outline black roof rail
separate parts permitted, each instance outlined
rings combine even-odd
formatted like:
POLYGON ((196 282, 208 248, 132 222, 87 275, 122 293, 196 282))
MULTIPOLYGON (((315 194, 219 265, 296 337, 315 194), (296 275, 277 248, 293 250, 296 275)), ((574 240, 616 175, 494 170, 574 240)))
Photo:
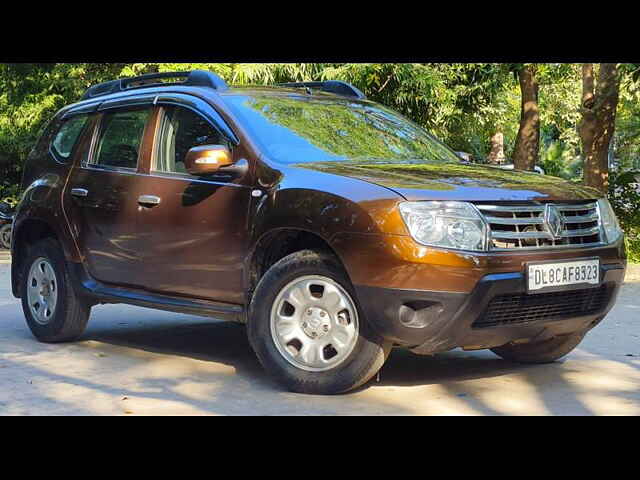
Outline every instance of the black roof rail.
POLYGON ((224 80, 212 72, 199 70, 184 72, 172 72, 154 73, 111 81, 98 84, 90 87, 84 94, 81 100, 85 100, 135 88, 147 88, 152 86, 167 85, 166 83, 152 81, 173 78, 185 78, 185 82, 175 82, 181 85, 209 87, 218 90, 225 90, 229 87, 224 80))
POLYGON ((325 92, 361 99, 366 99, 366 96, 358 89, 352 85, 346 82, 333 80, 328 81, 298 82, 281 83, 277 86, 296 88, 315 88, 325 92))

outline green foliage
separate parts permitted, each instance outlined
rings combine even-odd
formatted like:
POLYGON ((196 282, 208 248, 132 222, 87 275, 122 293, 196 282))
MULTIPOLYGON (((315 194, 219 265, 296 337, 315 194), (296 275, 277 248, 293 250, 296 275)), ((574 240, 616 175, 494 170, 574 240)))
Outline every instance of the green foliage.
POLYGON ((635 229, 625 231, 625 243, 629 262, 638 264, 640 261, 640 228, 633 228, 635 229))
POLYGON ((610 177, 610 182, 609 199, 614 209, 626 236, 626 241, 629 260, 635 263, 640 263, 640 189, 637 184, 640 183, 640 171, 621 171, 612 173, 610 177))
POLYGON ((395 109, 424 127, 455 150, 466 151, 480 158, 486 156, 490 149, 490 138, 498 129, 502 129, 507 141, 515 137, 519 112, 517 105, 518 100, 514 90, 515 84, 506 67, 499 64, 471 64, 350 64, 329 66, 323 71, 322 78, 343 80, 352 83, 362 90, 370 99, 395 109))
POLYGON ((617 173, 611 173, 610 180, 609 199, 624 230, 634 227, 640 227, 640 191, 637 186, 640 176, 640 172, 628 171, 617 173))
POLYGON ((77 101, 88 87, 105 79, 118 77, 123 68, 123 64, 0 64, 0 181, 18 184, 21 174, 21 166, 45 125, 57 111, 65 105, 77 101))
POLYGON ((540 153, 540 166, 545 170, 546 174, 558 177, 562 177, 562 173, 564 168, 564 164, 562 156, 563 151, 563 147, 561 143, 557 141, 552 142, 544 149, 540 153))
POLYGON ((14 206, 18 204, 20 194, 18 185, 10 185, 7 183, 0 183, 0 202, 4 202, 10 204, 8 205, 14 206))
MULTIPOLYGON (((520 93, 516 74, 525 64, 466 63, 462 64, 375 64, 291 63, 285 64, 213 63, 144 63, 122 64, 63 63, 41 64, 0 64, 0 198, 19 195, 17 189, 25 159, 49 119, 63 106, 78 100, 88 87, 104 81, 152 72, 199 69, 213 70, 232 84, 273 84, 282 82, 336 79, 353 83, 371 99, 400 112, 428 130, 455 150, 468 152, 482 160, 490 152, 490 139, 498 130, 504 134, 506 158, 511 158, 520 116, 520 93)), ((577 127, 580 118, 581 84, 581 69, 579 64, 536 64, 536 75, 540 85, 541 146, 540 163, 548 174, 577 181, 582 175, 581 147, 577 127)), ((622 79, 613 146, 616 167, 619 171, 640 170, 640 64, 621 64, 622 79)), ((625 220, 625 227, 635 232, 638 224, 625 220)), ((640 241, 630 233, 630 245, 637 245, 640 241)))
POLYGON ((615 153, 618 168, 640 170, 640 82, 633 82, 628 76, 623 82, 620 94, 619 106, 617 114, 615 137, 614 141, 615 153))
POLYGON ((554 68, 542 74, 539 99, 541 123, 541 139, 543 143, 555 141, 561 141, 566 149, 571 149, 573 155, 578 155, 580 151, 580 142, 577 127, 580 117, 579 107, 581 99, 581 72, 579 64, 565 64, 560 67, 554 68))
POLYGON ((561 140, 552 140, 547 143, 543 143, 540 150, 540 165, 545 171, 546 175, 557 176, 572 181, 579 181, 582 177, 582 160, 580 156, 574 154, 574 149, 561 140))

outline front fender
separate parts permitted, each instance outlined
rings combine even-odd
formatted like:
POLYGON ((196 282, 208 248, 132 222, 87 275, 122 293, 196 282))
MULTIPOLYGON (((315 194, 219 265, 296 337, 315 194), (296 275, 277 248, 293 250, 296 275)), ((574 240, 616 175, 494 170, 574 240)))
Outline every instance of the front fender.
POLYGON ((253 202, 249 216, 252 220, 251 225, 251 241, 248 259, 252 258, 262 240, 266 236, 279 230, 291 230, 308 232, 320 237, 338 256, 350 275, 353 262, 352 256, 338 239, 346 233, 365 235, 376 235, 385 234, 408 235, 396 204, 403 200, 397 193, 386 188, 360 180, 336 175, 295 168, 283 168, 278 173, 279 181, 253 202))

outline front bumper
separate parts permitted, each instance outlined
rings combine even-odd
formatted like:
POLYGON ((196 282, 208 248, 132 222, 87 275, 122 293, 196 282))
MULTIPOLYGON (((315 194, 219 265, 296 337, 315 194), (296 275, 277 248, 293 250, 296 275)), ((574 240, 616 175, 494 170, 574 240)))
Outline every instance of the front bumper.
POLYGON ((382 337, 399 345, 406 346, 418 353, 429 354, 450 350, 457 347, 472 349, 490 348, 523 339, 543 339, 593 328, 613 306, 624 277, 626 262, 621 262, 601 265, 601 285, 607 294, 597 308, 584 315, 552 318, 480 327, 474 324, 486 311, 492 299, 505 295, 526 295, 526 286, 524 274, 520 272, 509 272, 488 274, 481 278, 470 293, 457 293, 362 286, 355 285, 357 295, 367 320, 382 337))

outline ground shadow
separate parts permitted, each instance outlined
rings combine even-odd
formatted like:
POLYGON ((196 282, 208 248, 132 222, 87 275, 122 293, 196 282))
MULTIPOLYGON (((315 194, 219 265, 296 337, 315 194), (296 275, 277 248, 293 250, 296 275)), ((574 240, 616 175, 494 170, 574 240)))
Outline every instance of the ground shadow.
MULTIPOLYGON (((82 338, 108 344, 133 348, 155 353, 176 355, 233 366, 239 378, 272 393, 283 392, 282 387, 273 381, 261 367, 247 340, 245 327, 234 323, 202 320, 186 316, 184 324, 158 325, 149 324, 114 328, 105 325, 90 331, 82 338)), ((354 393, 365 392, 373 387, 402 387, 440 385, 451 395, 465 401, 479 414, 500 415, 504 413, 479 400, 470 380, 486 379, 515 374, 530 378, 534 386, 536 381, 542 382, 541 388, 546 387, 549 382, 564 383, 562 365, 557 363, 555 373, 546 371, 546 378, 536 378, 535 369, 548 369, 550 366, 524 366, 503 360, 488 353, 480 355, 476 352, 455 351, 428 357, 415 355, 405 349, 394 349, 379 376, 354 393)), ((582 414, 592 413, 574 396, 573 402, 576 412, 582 414)), ((166 382, 154 378, 149 387, 167 387, 166 382)), ((396 407, 403 409, 400 403, 396 407)), ((340 397, 348 398, 349 394, 340 397)))
POLYGON ((265 373, 251 348, 247 338, 245 326, 237 323, 202 319, 193 320, 192 317, 186 317, 184 323, 160 324, 147 323, 143 325, 129 325, 119 328, 102 327, 89 329, 80 341, 92 340, 108 344, 132 348, 154 353, 176 355, 206 361, 220 363, 234 367, 238 375, 275 386, 265 373))

